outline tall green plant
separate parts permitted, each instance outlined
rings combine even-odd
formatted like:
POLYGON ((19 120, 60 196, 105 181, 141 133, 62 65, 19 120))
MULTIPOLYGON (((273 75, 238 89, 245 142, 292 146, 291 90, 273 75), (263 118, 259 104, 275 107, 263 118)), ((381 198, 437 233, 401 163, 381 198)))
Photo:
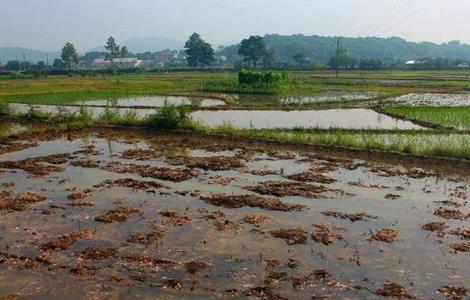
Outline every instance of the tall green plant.
POLYGON ((147 119, 147 123, 149 126, 166 129, 175 129, 180 127, 184 121, 188 119, 188 116, 191 108, 187 105, 183 105, 177 106, 166 101, 165 100, 164 106, 157 110, 157 113, 148 117, 147 119))

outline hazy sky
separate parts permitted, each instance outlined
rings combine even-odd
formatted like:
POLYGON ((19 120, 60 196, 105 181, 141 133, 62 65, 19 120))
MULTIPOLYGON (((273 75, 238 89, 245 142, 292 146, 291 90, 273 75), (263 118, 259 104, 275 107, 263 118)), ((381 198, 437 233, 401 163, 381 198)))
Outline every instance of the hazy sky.
POLYGON ((74 42, 79 50, 83 51, 103 44, 108 35, 113 35, 119 40, 143 37, 155 37, 172 38, 184 41, 193 32, 198 32, 210 42, 217 45, 235 42, 252 34, 278 33, 283 34, 301 33, 307 35, 379 36, 400 36, 413 41, 426 41, 441 42, 453 40, 459 40, 470 43, 470 0, 0 0, 0 46, 16 46, 34 48, 44 50, 57 50, 68 40, 74 42))

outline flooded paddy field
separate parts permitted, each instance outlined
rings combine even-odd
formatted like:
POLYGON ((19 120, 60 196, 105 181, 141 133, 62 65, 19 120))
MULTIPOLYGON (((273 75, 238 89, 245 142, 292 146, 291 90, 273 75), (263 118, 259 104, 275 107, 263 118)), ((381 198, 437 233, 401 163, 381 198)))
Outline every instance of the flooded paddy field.
POLYGON ((167 103, 174 105, 190 105, 195 107, 199 107, 203 108, 224 106, 225 102, 221 100, 213 99, 208 99, 197 97, 169 96, 144 96, 140 97, 124 98, 112 100, 88 100, 78 101, 72 104, 78 105, 93 106, 99 106, 104 107, 106 106, 126 108, 147 108, 163 107, 167 103))
POLYGON ((381 299, 387 297, 426 299, 466 299, 470 285, 470 216, 468 170, 458 174, 432 166, 400 165, 371 159, 366 161, 342 155, 308 152, 301 148, 249 143, 181 133, 154 133, 132 130, 78 130, 60 131, 52 129, 31 134, 25 133, 2 138, 0 145, 0 238, 0 296, 58 299, 83 298, 165 299, 188 298, 332 299, 353 298, 381 299))
POLYGON ((446 106, 450 107, 463 106, 470 106, 470 93, 454 94, 426 93, 422 94, 413 93, 390 99, 386 100, 391 104, 405 105, 412 106, 446 106))
POLYGON ((258 129, 291 128, 301 127, 310 128, 322 128, 326 129, 333 128, 364 129, 422 129, 424 128, 409 122, 387 116, 368 109, 330 109, 328 110, 302 111, 289 111, 259 110, 255 111, 239 110, 199 111, 192 113, 192 118, 210 127, 216 127, 229 124, 236 128, 254 128, 258 129))
MULTIPOLYGON (((369 109, 330 109, 326 110, 311 110, 293 111, 271 110, 233 110, 195 111, 190 114, 191 118, 208 127, 217 127, 225 125, 230 125, 236 128, 251 128, 262 129, 285 128, 290 129, 298 127, 327 129, 332 128, 363 129, 385 129, 418 130, 424 128, 411 122, 398 119, 374 111, 369 109)), ((14 103, 9 105, 13 112, 17 114, 27 114, 34 110, 50 114, 58 115, 65 114, 79 114, 81 106, 30 105, 14 103)), ((137 118, 142 119, 156 113, 156 109, 152 108, 111 108, 121 115, 129 113, 135 113, 137 118)), ((99 106, 84 106, 93 118, 97 119, 106 112, 107 108, 99 106)))
POLYGON ((293 96, 271 95, 242 94, 226 95, 226 97, 231 98, 236 102, 240 104, 250 104, 254 103, 259 104, 277 104, 281 105, 298 104, 318 103, 325 102, 359 101, 370 100, 374 99, 378 97, 378 93, 370 92, 324 92, 306 96, 293 96))

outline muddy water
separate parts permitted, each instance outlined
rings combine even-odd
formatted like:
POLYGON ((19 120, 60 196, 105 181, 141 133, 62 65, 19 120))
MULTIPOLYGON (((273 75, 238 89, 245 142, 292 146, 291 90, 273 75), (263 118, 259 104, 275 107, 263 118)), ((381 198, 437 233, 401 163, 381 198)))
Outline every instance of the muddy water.
POLYGON ((332 110, 308 111, 244 111, 240 110, 214 111, 199 111, 192 114, 193 119, 197 120, 208 126, 213 127, 229 124, 237 128, 260 128, 264 129, 306 127, 307 128, 337 128, 360 129, 421 129, 423 128, 410 122, 392 118, 369 109, 330 109, 332 110))
POLYGON ((422 94, 409 94, 387 100, 388 101, 395 104, 415 106, 470 106, 470 93, 462 94, 441 94, 426 93, 422 94))
MULTIPOLYGON (((450 232, 455 228, 469 229, 469 220, 462 218, 448 220, 432 214, 440 207, 457 210, 464 216, 470 212, 467 201, 470 185, 463 179, 434 174, 428 170, 407 168, 342 159, 326 161, 311 153, 221 141, 166 134, 155 135, 132 132, 103 131, 99 132, 68 133, 63 137, 43 136, 36 146, 4 154, 0 157, 2 190, 1 199, 12 201, 22 193, 32 191, 47 197, 20 210, 3 208, 0 212, 0 295, 16 295, 29 298, 68 299, 91 298, 155 299, 155 295, 165 299, 188 298, 245 298, 249 296, 282 299, 309 299, 313 296, 328 296, 332 298, 379 298, 385 283, 398 283, 409 295, 422 299, 445 299, 436 290, 444 285, 470 287, 470 266, 469 253, 453 251, 451 244, 466 242, 450 232), (221 201, 221 206, 203 199, 221 193, 227 196, 248 195, 278 199, 285 205, 304 205, 305 209, 269 210, 269 206, 256 207, 256 203, 221 201), (263 191, 277 195, 261 195, 252 191, 266 182, 304 184, 299 174, 313 169, 311 181, 305 184, 317 190, 305 196, 281 195, 277 193, 296 194, 292 188, 268 188, 263 191), (177 182, 163 178, 160 173, 147 173, 154 167, 187 170, 190 177, 177 182), (137 210, 109 224, 95 219, 119 207, 137 210), (305 231, 305 239, 277 239, 271 231, 299 228, 305 231), (392 229, 399 235, 390 243, 368 239, 379 229, 392 229), (355 221, 324 215, 325 211, 368 214, 363 220, 355 221), (431 221, 444 222, 447 227, 440 234, 422 230, 421 225, 431 221), (319 231, 313 224, 328 228, 326 237, 334 237, 328 246, 314 240, 311 235, 318 237, 319 231), (134 179, 134 188, 103 185, 104 180, 134 179), (32 157, 40 165, 24 170, 13 169, 4 162, 24 161, 18 165, 23 168, 32 157), (62 238, 53 246, 48 243, 72 232, 88 230, 87 234, 72 241, 62 238), (65 160, 47 160, 39 156, 66 153, 65 160), (253 224, 245 222, 247 216, 264 217, 264 222, 253 224), (48 174, 38 174, 38 168, 59 167, 48 174), (115 166, 136 165, 123 171, 115 166), (158 237, 151 239, 145 236, 156 232, 158 237), (138 186, 140 181, 154 186, 138 186), (76 206, 78 202, 94 206, 76 206)), ((37 134, 30 138, 37 142, 37 134)))
MULTIPOLYGON (((375 99, 378 95, 377 93, 343 92, 325 92, 307 96, 292 96, 262 95, 241 94, 232 96, 236 102, 241 103, 267 103, 290 104, 301 104, 321 102, 349 101, 354 100, 358 101, 363 100, 375 99)), ((229 97, 231 95, 226 95, 229 97)))
POLYGON ((213 99, 206 99, 194 97, 165 96, 164 96, 147 96, 143 97, 139 97, 125 98, 113 100, 91 100, 79 101, 73 104, 81 105, 94 106, 104 106, 108 105, 114 107, 163 107, 166 101, 167 102, 174 105, 190 105, 198 107, 212 107, 223 106, 225 105, 224 101, 213 99))
MULTIPOLYGON (((374 129, 395 129, 410 130, 425 129, 422 127, 414 124, 408 121, 399 120, 376 112, 368 109, 332 109, 328 110, 302 111, 255 110, 257 111, 239 110, 199 111, 191 113, 191 117, 195 120, 210 127, 216 127, 229 124, 237 128, 249 128, 264 129, 281 128, 286 129, 299 127, 310 128, 323 128, 374 129)), ((34 109, 42 112, 54 114, 73 113, 78 114, 81 107, 75 106, 35 105, 34 109)), ((148 116, 157 113, 155 109, 147 108, 111 108, 123 115, 129 112, 135 112, 138 118, 142 119, 148 116)), ((16 113, 26 114, 31 111, 31 105, 11 103, 10 108, 16 113)), ((105 111, 106 107, 86 107, 87 111, 95 118, 99 118, 105 111)))

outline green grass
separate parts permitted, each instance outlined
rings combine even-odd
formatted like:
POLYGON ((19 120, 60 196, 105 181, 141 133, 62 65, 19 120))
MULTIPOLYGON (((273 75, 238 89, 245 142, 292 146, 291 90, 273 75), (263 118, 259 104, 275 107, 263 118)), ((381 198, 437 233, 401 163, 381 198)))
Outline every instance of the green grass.
POLYGON ((287 143, 301 143, 325 146, 337 146, 358 149, 369 149, 418 155, 426 155, 442 157, 450 157, 470 159, 470 135, 456 132, 452 133, 441 131, 429 130, 425 132, 421 131, 408 131, 386 132, 366 130, 346 130, 342 129, 334 130, 326 130, 308 129, 300 128, 292 130, 277 130, 236 129, 228 124, 215 128, 208 128, 194 121, 190 121, 185 123, 183 127, 197 132, 209 134, 220 134, 232 136, 239 136, 247 138, 257 138, 277 141, 287 143))
POLYGON ((408 119, 425 121, 434 124, 446 127, 450 127, 458 129, 470 129, 470 107, 431 107, 419 106, 415 107, 405 106, 400 106, 398 107, 389 107, 385 108, 385 111, 408 118, 408 119))

